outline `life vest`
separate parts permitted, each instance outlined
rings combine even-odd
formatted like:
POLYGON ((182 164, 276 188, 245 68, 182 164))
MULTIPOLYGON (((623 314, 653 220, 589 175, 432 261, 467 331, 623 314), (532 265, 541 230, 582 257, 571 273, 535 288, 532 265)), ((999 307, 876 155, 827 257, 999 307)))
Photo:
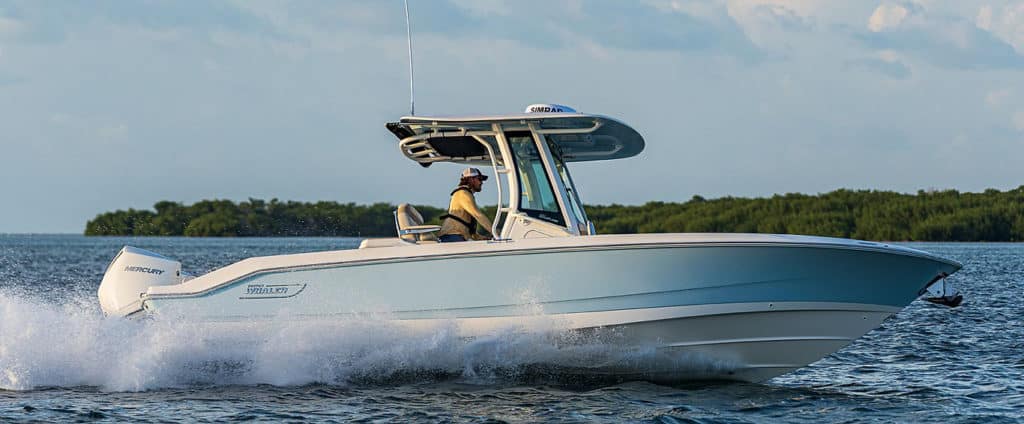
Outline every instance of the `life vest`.
MULTIPOLYGON (((468 228, 470 234, 477 234, 478 222, 476 218, 471 216, 470 221, 467 221, 457 216, 448 213, 441 216, 440 218, 443 219, 449 218, 455 221, 460 223, 468 228)), ((464 190, 468 192, 472 197, 473 193, 468 187, 459 185, 456 189, 451 192, 450 196, 454 196, 458 191, 464 190)))

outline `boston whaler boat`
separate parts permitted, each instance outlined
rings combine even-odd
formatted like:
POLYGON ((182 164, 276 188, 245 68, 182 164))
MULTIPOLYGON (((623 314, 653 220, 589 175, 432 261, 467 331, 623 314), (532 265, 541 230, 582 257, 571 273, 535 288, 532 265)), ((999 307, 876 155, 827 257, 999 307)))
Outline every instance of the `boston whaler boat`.
POLYGON ((913 249, 881 243, 823 237, 759 234, 652 234, 596 235, 569 172, 568 163, 629 158, 642 152, 646 142, 636 130, 610 117, 581 113, 560 105, 532 105, 524 114, 462 117, 405 117, 386 126, 398 139, 402 154, 425 167, 444 161, 492 168, 499 200, 490 241, 436 243, 437 226, 425 225, 416 209, 404 204, 395 212, 397 238, 364 240, 359 249, 250 258, 194 278, 182 277, 180 262, 135 247, 124 247, 107 268, 98 293, 104 312, 119 316, 160 315, 215 321, 338 319, 356 314, 385 312, 395 322, 412 325, 454 321, 461 337, 474 338, 506 327, 528 332, 539 317, 521 306, 513 294, 525 288, 535 287, 533 303, 545 319, 557 319, 570 331, 614 330, 618 345, 651 348, 670 360, 612 366, 592 371, 655 380, 706 378, 760 381, 803 367, 837 351, 879 325, 961 267, 959 263, 913 249), (688 369, 672 357, 703 358, 715 366, 697 370, 688 369))

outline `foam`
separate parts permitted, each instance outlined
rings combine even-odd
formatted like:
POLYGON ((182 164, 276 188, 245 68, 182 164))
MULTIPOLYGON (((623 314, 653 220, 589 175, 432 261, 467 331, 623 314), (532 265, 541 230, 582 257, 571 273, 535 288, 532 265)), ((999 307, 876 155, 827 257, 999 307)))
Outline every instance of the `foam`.
MULTIPOLYGON (((44 387, 94 386, 108 391, 134 391, 196 385, 275 385, 385 383, 432 378, 456 378, 465 382, 486 384, 518 379, 524 371, 536 366, 579 369, 632 366, 655 360, 655 348, 622 347, 614 330, 585 332, 567 330, 554 318, 544 330, 526 333, 512 326, 477 338, 461 338, 454 320, 410 328, 380 315, 328 321, 209 323, 152 318, 136 320, 104 316, 95 305, 85 300, 58 305, 17 295, 0 293, 0 390, 29 390, 44 387)), ((523 306, 525 314, 542 315, 540 308, 527 301, 523 306)))

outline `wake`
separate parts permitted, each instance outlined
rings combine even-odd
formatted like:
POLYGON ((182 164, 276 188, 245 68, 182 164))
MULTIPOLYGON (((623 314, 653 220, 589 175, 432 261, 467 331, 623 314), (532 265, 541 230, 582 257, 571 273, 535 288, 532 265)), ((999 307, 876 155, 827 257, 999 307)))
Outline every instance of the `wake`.
MULTIPOLYGON (((0 390, 30 390, 39 388, 91 386, 110 391, 136 391, 198 385, 268 385, 289 386, 315 383, 336 384, 393 384, 454 379, 471 384, 530 382, 563 382, 584 374, 603 379, 595 370, 633 368, 664 360, 653 347, 624 347, 616 330, 581 331, 564 329, 554 318, 544 331, 525 332, 515 326, 475 338, 461 338, 455 321, 440 321, 434 325, 411 328, 389 320, 387 316, 365 316, 329 321, 192 322, 154 317, 134 320, 105 316, 88 300, 58 305, 11 294, 0 294, 0 390)), ((674 359, 698 368, 708 367, 691 358, 674 359)))

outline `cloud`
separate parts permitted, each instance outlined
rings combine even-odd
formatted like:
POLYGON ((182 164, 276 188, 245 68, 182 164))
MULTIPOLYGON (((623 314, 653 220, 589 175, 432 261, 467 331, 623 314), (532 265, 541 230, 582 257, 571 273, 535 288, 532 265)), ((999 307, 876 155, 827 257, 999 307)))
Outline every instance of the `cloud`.
POLYGON ((752 41, 762 48, 770 48, 787 45, 793 38, 792 32, 804 33, 813 29, 812 18, 804 15, 785 4, 772 1, 756 0, 729 1, 727 9, 729 16, 734 19, 752 41))
POLYGON ((7 37, 17 34, 23 30, 24 26, 21 22, 12 18, 0 15, 0 38, 7 37))
POLYGON ((991 30, 992 18, 992 6, 986 5, 979 9, 978 15, 976 17, 975 22, 976 26, 982 29, 987 31, 991 30))
POLYGON ((887 60, 883 58, 864 58, 851 60, 846 62, 846 67, 853 69, 864 69, 882 74, 894 79, 908 79, 912 74, 911 69, 904 63, 898 59, 892 60, 887 60))
POLYGON ((583 38, 605 48, 653 51, 706 52, 721 55, 731 55, 749 59, 760 57, 758 50, 722 7, 694 11, 688 8, 659 4, 639 4, 605 0, 580 3, 570 3, 539 1, 519 1, 506 3, 505 15, 497 19, 472 18, 471 25, 466 26, 477 38, 481 35, 524 42, 528 45, 546 48, 563 47, 583 38))
POLYGON ((1020 110, 1015 113, 1012 118, 1013 126, 1019 131, 1024 131, 1024 110, 1020 110))
POLYGON ((266 37, 281 37, 267 21, 227 3, 204 4, 163 0, 143 2, 123 2, 115 0, 99 0, 88 2, 70 2, 48 7, 39 7, 36 1, 12 0, 6 5, 8 17, 27 23, 21 26, 18 34, 22 40, 39 43, 60 43, 73 34, 86 28, 94 28, 97 24, 126 26, 151 30, 183 30, 195 33, 205 34, 222 29, 260 34, 266 37))
POLYGON ((898 27, 904 20, 908 16, 909 12, 907 8, 897 4, 886 3, 878 6, 868 20, 868 29, 873 32, 878 32, 898 27))
POLYGON ((645 2, 648 6, 653 7, 665 13, 684 13, 689 15, 707 20, 716 20, 722 16, 722 6, 714 2, 700 2, 671 0, 667 1, 649 0, 645 2))
POLYGON ((483 17, 497 17, 510 15, 512 8, 508 1, 502 0, 451 0, 452 3, 458 7, 469 11, 475 15, 483 17))
MULTIPOLYGON (((709 8, 706 14, 691 13, 690 8, 673 8, 671 3, 639 3, 602 0, 583 2, 554 2, 539 0, 470 2, 463 0, 410 3, 410 11, 414 39, 429 34, 451 39, 496 40, 509 41, 536 48, 557 49, 569 47, 584 41, 600 48, 657 51, 699 52, 752 59, 760 59, 760 52, 722 7, 709 8)), ((365 32, 398 36, 405 33, 404 12, 400 3, 333 2, 327 9, 303 7, 305 3, 258 3, 244 2, 237 4, 249 13, 275 23, 279 30, 293 34, 316 34, 344 32, 365 32)))
POLYGON ((964 69, 985 68, 1024 68, 1024 58, 1009 44, 977 26, 977 17, 972 20, 965 17, 934 12, 916 4, 901 4, 885 3, 877 8, 869 20, 867 31, 854 35, 871 48, 894 50, 941 67, 964 69))
POLYGON ((988 92, 985 97, 985 102, 988 106, 993 107, 998 107, 1004 104, 1011 94, 1011 90, 1007 89, 1001 89, 988 92))
MULTIPOLYGON (((634 4, 611 1, 602 3, 588 2, 583 16, 571 22, 567 22, 569 28, 578 28, 586 30, 574 30, 577 34, 594 40, 605 46, 635 50, 700 51, 751 58, 761 57, 759 51, 733 20, 724 15, 721 20, 713 21, 679 11, 672 13, 662 13, 651 7, 638 7, 634 4)), ((551 23, 559 21, 552 18, 551 23)))
POLYGON ((975 22, 976 27, 990 33, 995 37, 1004 42, 1012 46, 1018 54, 1024 54, 1024 3, 1020 3, 1015 5, 1006 5, 997 12, 992 7, 987 5, 980 8, 977 16, 975 22))

